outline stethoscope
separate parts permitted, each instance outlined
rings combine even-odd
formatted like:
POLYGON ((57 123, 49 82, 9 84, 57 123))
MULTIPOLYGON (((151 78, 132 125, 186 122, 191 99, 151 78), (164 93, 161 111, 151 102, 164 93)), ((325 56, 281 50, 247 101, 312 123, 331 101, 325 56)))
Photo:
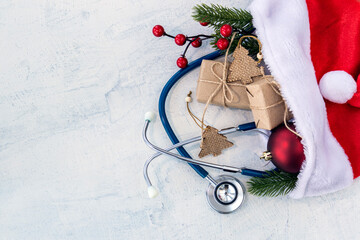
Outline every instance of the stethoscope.
MULTIPOLYGON (((214 168, 233 173, 240 173, 243 175, 255 177, 262 177, 267 174, 266 172, 245 168, 223 165, 192 159, 188 152, 184 148, 185 145, 196 142, 201 140, 201 136, 194 137, 180 142, 176 136, 167 118, 165 109, 166 99, 171 89, 175 84, 179 80, 186 74, 201 65, 202 59, 213 60, 221 55, 221 51, 215 51, 196 60, 191 63, 185 68, 180 70, 171 77, 162 90, 159 100, 159 116, 165 130, 173 145, 166 148, 161 148, 153 144, 148 140, 147 131, 150 123, 155 118, 155 114, 151 112, 146 113, 144 126, 142 134, 144 142, 152 149, 156 151, 144 164, 143 173, 146 182, 148 186, 148 194, 151 199, 158 195, 158 190, 152 184, 148 175, 148 166, 154 159, 163 154, 173 157, 186 162, 203 178, 207 180, 209 184, 206 194, 207 200, 210 206, 219 213, 231 213, 240 207, 245 197, 245 187, 239 180, 229 175, 221 175, 214 179, 202 166, 214 168), (174 148, 180 153, 178 154, 171 152, 174 148)), ((241 132, 253 130, 258 130, 259 132, 268 136, 265 132, 257 129, 254 122, 251 122, 219 131, 219 133, 224 135, 237 132, 241 132)))

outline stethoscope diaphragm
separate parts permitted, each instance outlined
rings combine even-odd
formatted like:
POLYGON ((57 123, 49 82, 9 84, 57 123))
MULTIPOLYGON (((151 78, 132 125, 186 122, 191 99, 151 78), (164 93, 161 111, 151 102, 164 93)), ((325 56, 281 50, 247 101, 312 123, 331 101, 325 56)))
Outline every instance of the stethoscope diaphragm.
POLYGON ((244 187, 241 182, 237 179, 231 176, 227 175, 222 175, 215 179, 217 185, 210 184, 206 192, 207 201, 212 208, 216 211, 220 213, 230 213, 234 211, 240 207, 244 199, 244 187))

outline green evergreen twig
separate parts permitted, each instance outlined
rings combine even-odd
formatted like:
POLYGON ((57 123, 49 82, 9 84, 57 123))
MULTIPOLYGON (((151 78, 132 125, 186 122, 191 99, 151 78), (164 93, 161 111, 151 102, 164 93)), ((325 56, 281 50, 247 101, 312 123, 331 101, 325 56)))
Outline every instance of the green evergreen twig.
POLYGON ((224 7, 217 4, 205 5, 207 4, 197 4, 193 9, 193 13, 192 17, 199 22, 209 22, 211 27, 218 29, 225 24, 230 24, 233 28, 242 29, 248 29, 252 28, 252 15, 247 11, 240 9, 224 7))
MULTIPOLYGON (((210 43, 213 47, 217 49, 216 43, 218 39, 223 37, 220 34, 220 29, 222 25, 227 24, 231 25, 233 29, 244 33, 253 31, 252 16, 249 12, 241 9, 231 8, 225 7, 215 4, 208 5, 204 4, 200 4, 195 6, 194 5, 192 18, 193 17, 195 21, 202 22, 208 22, 209 26, 213 28, 215 32, 212 36, 214 37, 210 43)), ((249 50, 249 55, 255 57, 259 50, 257 40, 251 38, 247 39, 242 42, 242 46, 249 50)), ((234 51, 240 38, 240 35, 237 35, 230 49, 230 53, 234 51)))
POLYGON ((264 196, 275 197, 281 195, 285 195, 291 192, 295 188, 297 179, 297 174, 286 173, 286 172, 276 170, 272 171, 268 171, 263 177, 255 177, 251 178, 248 182, 249 186, 249 193, 259 196, 264 196))

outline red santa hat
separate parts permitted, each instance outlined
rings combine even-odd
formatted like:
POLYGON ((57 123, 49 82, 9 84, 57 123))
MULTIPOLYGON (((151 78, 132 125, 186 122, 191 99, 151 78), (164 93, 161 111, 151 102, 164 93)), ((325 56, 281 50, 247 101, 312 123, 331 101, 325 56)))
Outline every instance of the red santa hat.
POLYGON ((263 45, 263 52, 264 58, 272 73, 281 86, 282 93, 294 115, 297 130, 303 137, 302 141, 306 158, 298 177, 297 186, 290 195, 295 198, 319 195, 339 190, 351 185, 353 178, 360 176, 360 54, 360 0, 254 0, 250 6, 250 11, 253 16, 253 23, 257 30, 257 34, 263 45))

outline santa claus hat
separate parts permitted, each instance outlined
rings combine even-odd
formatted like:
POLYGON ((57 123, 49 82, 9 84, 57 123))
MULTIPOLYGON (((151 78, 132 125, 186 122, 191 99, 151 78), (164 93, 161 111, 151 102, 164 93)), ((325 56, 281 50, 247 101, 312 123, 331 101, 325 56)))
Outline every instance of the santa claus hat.
POLYGON ((257 30, 257 34, 263 45, 263 52, 264 58, 272 73, 281 86, 282 93, 293 113, 296 123, 296 128, 302 137, 306 159, 298 176, 297 186, 290 195, 294 198, 324 194, 342 189, 350 185, 353 179, 360 175, 360 79, 360 1, 354 0, 254 0, 250 6, 250 11, 253 16, 253 23, 257 30))

